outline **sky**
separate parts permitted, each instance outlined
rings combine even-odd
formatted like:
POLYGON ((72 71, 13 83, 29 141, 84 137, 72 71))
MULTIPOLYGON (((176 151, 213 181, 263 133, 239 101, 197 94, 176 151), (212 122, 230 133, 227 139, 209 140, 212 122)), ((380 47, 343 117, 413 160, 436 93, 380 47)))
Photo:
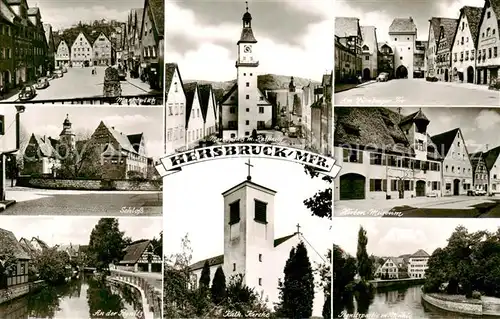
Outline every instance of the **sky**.
MULTIPOLYGON (((432 136, 460 127, 469 153, 473 153, 486 150, 486 146, 490 149, 500 146, 500 142, 498 139, 498 134, 500 127, 500 109, 485 108, 477 107, 452 107, 435 107, 421 108, 425 115, 430 121, 428 128, 428 133, 432 136)), ((412 113, 418 111, 418 108, 403 108, 401 113, 407 115, 412 113)), ((390 108, 396 112, 398 108, 390 108)))
MULTIPOLYGON (((252 28, 257 41, 256 53, 260 64, 256 73, 261 74, 271 73, 281 75, 301 77, 319 81, 326 70, 333 70, 333 39, 332 35, 333 25, 333 0, 279 0, 267 1, 249 0, 249 11, 252 15, 252 28)), ((198 1, 192 0, 176 1, 166 0, 166 61, 178 63, 183 80, 228 81, 236 78, 235 64, 237 53, 237 42, 240 37, 242 26, 242 17, 245 12, 245 0, 233 1, 211 0, 198 1)))
POLYGON ((388 40, 388 29, 394 18, 405 18, 412 17, 417 27, 417 39, 427 41, 428 37, 429 22, 427 21, 432 17, 441 17, 454 18, 458 19, 460 14, 459 9, 466 5, 470 6, 483 7, 485 0, 379 0, 375 1, 369 0, 335 0, 335 7, 336 16, 351 17, 356 17, 360 19, 360 26, 376 26, 377 30, 377 42, 384 42, 388 40))
MULTIPOLYGON (((62 216, 52 217, 28 217, 0 216, 0 227, 13 232, 17 240, 23 237, 29 239, 36 237, 46 242, 49 246, 74 244, 75 245, 88 245, 91 231, 99 221, 99 218, 87 217, 66 217, 62 216)), ((132 241, 143 239, 148 239, 159 238, 159 235, 162 230, 162 218, 144 217, 130 217, 128 218, 118 218, 119 224, 119 229, 124 232, 126 237, 131 237, 132 241)))
POLYGON ((445 221, 433 218, 416 218, 412 219, 404 218, 390 218, 378 219, 356 218, 347 217, 349 218, 335 218, 332 225, 333 240, 334 244, 338 245, 345 251, 354 256, 356 256, 358 232, 361 225, 367 232, 368 241, 367 250, 369 255, 373 255, 381 257, 394 257, 406 254, 413 254, 419 249, 425 250, 428 254, 432 254, 435 249, 447 246, 447 240, 457 226, 461 225, 467 228, 469 232, 481 230, 486 230, 494 232, 500 227, 500 220, 496 219, 445 219, 445 221))
MULTIPOLYGON (((88 138, 98 126, 101 120, 109 126, 124 134, 133 134, 144 133, 147 155, 156 159, 164 155, 163 148, 163 107, 99 107, 77 106, 27 106, 25 112, 21 114, 21 123, 22 129, 29 138, 32 133, 58 138, 62 130, 66 114, 69 114, 69 118, 72 123, 72 127, 77 137, 88 138)), ((6 135, 0 138, 0 144, 5 149, 13 149, 15 145, 15 108, 11 106, 1 106, 0 109, 6 117, 6 135)))
MULTIPOLYGON (((245 180, 248 173, 245 159, 224 159, 210 161, 193 165, 185 166, 182 171, 168 176, 164 179, 164 217, 165 229, 164 250, 167 257, 181 252, 181 240, 187 233, 193 250, 192 263, 219 255, 224 253, 224 243, 223 200, 222 193, 245 180)), ((266 159, 252 159, 251 164, 255 166, 251 169, 252 181, 263 186, 277 191, 275 198, 275 220, 274 237, 278 238, 292 234, 297 231, 296 224, 300 223, 300 230, 306 239, 322 257, 331 246, 331 236, 330 231, 331 221, 312 216, 308 209, 303 205, 303 201, 328 186, 322 180, 312 179, 304 173, 303 165, 282 161, 266 159)), ((315 255, 317 261, 319 257, 312 249, 308 252, 315 255)))
POLYGON ((143 8, 145 0, 56 0, 27 0, 28 7, 39 7, 43 23, 51 24, 54 30, 59 30, 70 27, 80 21, 87 22, 103 19, 112 20, 116 20, 125 22, 130 9, 135 8, 143 8))

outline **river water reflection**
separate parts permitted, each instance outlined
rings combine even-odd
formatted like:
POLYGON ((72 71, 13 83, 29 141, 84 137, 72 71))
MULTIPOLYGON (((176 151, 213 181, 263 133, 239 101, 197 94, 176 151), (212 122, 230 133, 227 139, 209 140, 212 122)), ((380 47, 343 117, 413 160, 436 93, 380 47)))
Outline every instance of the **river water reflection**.
POLYGON ((390 318, 399 319, 432 319, 445 318, 470 319, 471 315, 466 315, 462 316, 458 314, 443 311, 423 302, 421 298, 421 290, 422 286, 415 286, 411 287, 407 287, 396 290, 376 291, 372 300, 365 298, 357 303, 357 306, 351 305, 344 305, 344 309, 339 315, 337 312, 338 317, 355 318, 361 318, 364 316, 349 316, 348 314, 358 313, 359 314, 366 314, 368 318, 384 318, 383 314, 390 315, 390 318))
POLYGON ((143 319, 141 299, 139 294, 136 290, 124 285, 95 280, 93 276, 83 276, 79 279, 75 279, 64 285, 56 288, 47 287, 36 293, 31 295, 21 297, 10 302, 0 305, 0 319, 62 319, 89 318, 94 319, 98 318, 121 319, 143 319))

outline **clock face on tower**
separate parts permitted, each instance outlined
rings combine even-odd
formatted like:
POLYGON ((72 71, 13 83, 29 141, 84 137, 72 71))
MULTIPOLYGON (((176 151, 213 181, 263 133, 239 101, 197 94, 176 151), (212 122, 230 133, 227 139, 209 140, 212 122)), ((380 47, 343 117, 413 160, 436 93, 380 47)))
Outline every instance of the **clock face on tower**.
POLYGON ((250 45, 245 45, 244 48, 244 52, 247 53, 251 53, 252 51, 252 49, 250 45))

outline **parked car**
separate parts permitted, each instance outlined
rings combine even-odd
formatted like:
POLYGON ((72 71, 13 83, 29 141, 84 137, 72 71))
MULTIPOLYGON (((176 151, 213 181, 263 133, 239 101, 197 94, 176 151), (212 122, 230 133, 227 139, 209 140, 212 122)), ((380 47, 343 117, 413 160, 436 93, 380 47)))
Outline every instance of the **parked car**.
POLYGON ((36 91, 34 87, 32 86, 25 86, 21 91, 18 96, 19 100, 24 101, 30 100, 34 98, 36 95, 36 91))
POLYGON ((376 79, 377 82, 384 82, 388 81, 389 77, 389 73, 385 72, 383 72, 379 74, 376 79))
POLYGON ((36 89, 43 89, 47 88, 50 84, 48 78, 44 77, 40 77, 42 78, 39 78, 36 85, 36 89))
POLYGON ((61 66, 61 70, 63 73, 67 73, 68 71, 66 67, 64 65, 62 68, 61 66))
POLYGON ((64 73, 63 73, 62 69, 58 69, 54 71, 54 76, 55 74, 54 78, 59 78, 63 77, 64 73))
POLYGON ((487 195, 487 192, 483 190, 479 189, 474 189, 472 190, 468 190, 467 195, 470 196, 483 196, 487 195))
POLYGON ((123 68, 119 68, 121 69, 118 69, 119 80, 123 81, 126 80, 126 73, 124 69, 123 68))

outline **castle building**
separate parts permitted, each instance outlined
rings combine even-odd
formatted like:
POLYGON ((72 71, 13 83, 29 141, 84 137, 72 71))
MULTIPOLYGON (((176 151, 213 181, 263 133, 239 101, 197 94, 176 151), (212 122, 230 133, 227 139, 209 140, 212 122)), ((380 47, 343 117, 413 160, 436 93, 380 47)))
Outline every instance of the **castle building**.
POLYGON ((272 105, 258 87, 257 74, 259 64, 255 50, 257 46, 257 40, 255 39, 251 25, 252 17, 247 8, 247 10, 242 18, 243 26, 240 39, 237 43, 238 47, 238 55, 236 63, 237 73, 237 82, 221 100, 222 111, 223 140, 235 139, 250 138, 254 131, 258 132, 272 129, 272 115, 273 109, 272 105))
POLYGON ((407 18, 398 18, 394 19, 389 28, 389 36, 391 45, 394 49, 394 58, 395 78, 413 78, 414 72, 414 57, 417 33, 417 29, 412 17, 407 18))

